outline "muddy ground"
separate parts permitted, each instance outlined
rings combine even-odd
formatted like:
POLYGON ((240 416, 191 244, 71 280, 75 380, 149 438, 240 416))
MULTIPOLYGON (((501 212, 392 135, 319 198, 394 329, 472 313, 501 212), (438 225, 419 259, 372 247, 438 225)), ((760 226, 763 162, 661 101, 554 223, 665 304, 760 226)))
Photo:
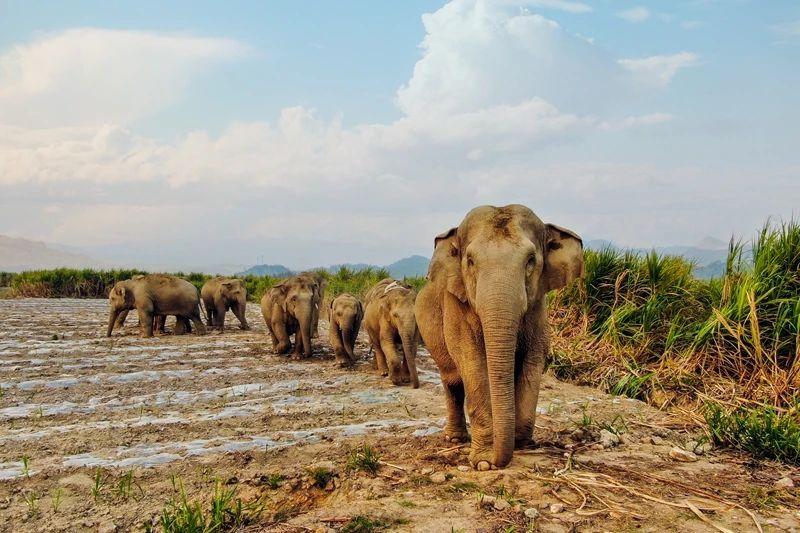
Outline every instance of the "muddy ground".
POLYGON ((547 376, 540 401, 536 432, 539 448, 517 451, 510 469, 478 473, 468 468, 467 447, 456 448, 442 442, 443 402, 435 366, 423 348, 420 358, 421 388, 397 387, 372 372, 363 333, 357 350, 362 359, 353 371, 334 366, 323 321, 312 360, 296 361, 273 355, 257 305, 247 308, 253 331, 240 331, 229 313, 226 333, 139 339, 135 317, 110 340, 104 337, 108 303, 98 300, 0 300, 0 531, 143 531, 148 523, 157 525, 163 510, 179 499, 181 486, 188 501, 199 501, 205 509, 215 490, 232 491, 243 502, 242 531, 368 531, 368 526, 401 531, 758 531, 792 531, 800 528, 800 515, 794 488, 776 488, 775 481, 788 477, 799 483, 798 472, 784 465, 755 461, 744 455, 699 445, 697 461, 682 463, 669 455, 701 434, 693 420, 664 414, 638 401, 607 396, 595 389, 576 387, 547 376), (348 456, 366 442, 381 455, 377 474, 348 470, 348 456))

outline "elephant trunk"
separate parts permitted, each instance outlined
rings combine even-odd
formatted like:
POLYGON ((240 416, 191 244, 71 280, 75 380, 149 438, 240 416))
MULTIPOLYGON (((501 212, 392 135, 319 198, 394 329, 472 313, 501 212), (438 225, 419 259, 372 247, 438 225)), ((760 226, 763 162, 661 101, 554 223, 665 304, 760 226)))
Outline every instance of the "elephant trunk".
POLYGON ((410 331, 406 330, 401 335, 401 340, 403 349, 411 380, 411 384, 414 389, 419 388, 419 382, 416 364, 417 340, 417 335, 416 324, 411 324, 410 331))
POLYGON ((111 309, 109 316, 109 319, 107 331, 107 337, 111 337, 115 324, 118 317, 119 313, 116 309, 111 309))
POLYGON ((302 349, 304 357, 312 357, 311 339, 313 322, 313 314, 310 309, 302 312, 298 318, 300 339, 302 343, 302 349))
POLYGON ((505 467, 511 460, 515 443, 515 361, 519 323, 525 307, 525 285, 519 286, 506 280, 489 280, 485 285, 479 283, 476 299, 482 326, 485 346, 491 405, 493 440, 494 466, 505 467), (485 291, 480 290, 485 287, 485 291))
POLYGON ((353 346, 354 345, 353 330, 351 326, 347 326, 341 329, 341 339, 345 349, 345 351, 351 361, 355 361, 355 356, 353 346))

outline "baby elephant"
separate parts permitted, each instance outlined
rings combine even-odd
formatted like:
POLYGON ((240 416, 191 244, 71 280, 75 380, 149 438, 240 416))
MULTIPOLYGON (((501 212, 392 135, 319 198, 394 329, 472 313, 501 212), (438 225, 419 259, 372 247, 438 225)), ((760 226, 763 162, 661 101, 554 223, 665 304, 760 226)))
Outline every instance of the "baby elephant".
POLYGON ((329 311, 329 339, 334 351, 336 360, 341 367, 348 367, 353 365, 356 359, 354 349, 363 316, 363 310, 361 302, 354 296, 346 292, 336 297, 331 303, 329 311))
POLYGON ((384 376, 388 374, 396 386, 410 381, 414 388, 419 388, 419 383, 415 360, 419 338, 414 312, 416 294, 413 289, 395 280, 386 278, 380 282, 367 293, 365 301, 364 325, 375 353, 375 360, 378 371, 384 376), (402 348, 397 351, 397 343, 402 348))
POLYGON ((159 274, 151 274, 117 282, 109 294, 110 312, 107 333, 110 337, 120 313, 136 309, 139 317, 139 323, 144 338, 153 336, 154 325, 161 324, 161 316, 175 315, 182 328, 191 319, 199 334, 205 334, 205 327, 200 318, 199 303, 200 299, 197 289, 189 282, 174 276, 159 274))
POLYGON ((231 278, 215 277, 205 283, 201 290, 201 297, 206 310, 208 326, 212 328, 217 327, 220 331, 224 330, 225 315, 230 309, 240 322, 241 329, 246 330, 250 329, 245 316, 246 311, 247 291, 244 282, 239 279, 231 278))

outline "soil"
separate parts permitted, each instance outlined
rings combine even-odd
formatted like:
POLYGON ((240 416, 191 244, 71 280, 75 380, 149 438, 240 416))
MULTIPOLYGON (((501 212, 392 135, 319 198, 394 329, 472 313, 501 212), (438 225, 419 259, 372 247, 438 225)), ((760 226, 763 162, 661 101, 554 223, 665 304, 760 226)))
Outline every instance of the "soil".
POLYGON ((134 317, 124 330, 106 339, 107 302, 101 300, 19 299, 0 301, 0 531, 143 531, 149 523, 158 529, 161 513, 184 494, 206 510, 215 491, 233 491, 243 503, 240 531, 366 531, 378 529, 404 531, 758 531, 792 531, 800 529, 800 509, 794 488, 774 488, 777 480, 788 477, 800 485, 800 472, 783 464, 757 461, 744 454, 703 446, 702 430, 693 417, 663 413, 639 401, 605 395, 595 389, 570 385, 546 375, 538 409, 535 448, 516 451, 510 468, 486 472, 469 469, 468 448, 443 442, 444 405, 436 367, 423 347, 419 359, 421 388, 397 387, 374 372, 363 332, 357 348, 360 359, 354 370, 335 366, 323 320, 312 359, 297 361, 273 354, 257 305, 247 307, 252 331, 242 331, 230 313, 225 333, 140 338, 134 317), (348 458, 366 443, 380 455, 379 469, 374 474, 348 467, 348 458), (699 439, 703 453, 694 462, 681 462, 669 456, 699 439))

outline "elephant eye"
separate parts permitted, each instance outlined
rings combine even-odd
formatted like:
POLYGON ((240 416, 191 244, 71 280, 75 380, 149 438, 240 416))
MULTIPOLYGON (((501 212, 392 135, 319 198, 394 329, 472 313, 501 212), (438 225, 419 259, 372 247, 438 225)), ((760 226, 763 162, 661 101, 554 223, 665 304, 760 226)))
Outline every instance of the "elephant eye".
POLYGON ((471 268, 472 267, 474 266, 474 261, 472 257, 468 255, 467 260, 467 266, 471 268))
POLYGON ((530 273, 533 271, 536 265, 536 257, 535 255, 531 255, 528 259, 526 265, 526 270, 530 273))

